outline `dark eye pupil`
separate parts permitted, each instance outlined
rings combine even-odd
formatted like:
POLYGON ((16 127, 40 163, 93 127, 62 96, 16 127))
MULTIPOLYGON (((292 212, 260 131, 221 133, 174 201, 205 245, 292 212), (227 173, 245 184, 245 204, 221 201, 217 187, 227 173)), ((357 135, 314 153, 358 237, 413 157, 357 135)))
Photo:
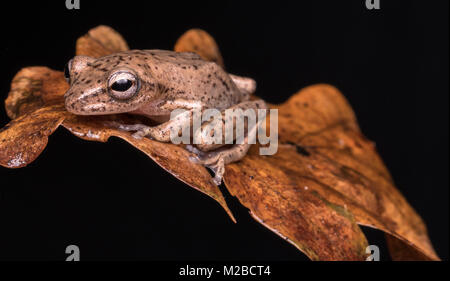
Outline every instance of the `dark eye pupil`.
POLYGON ((132 85, 132 81, 127 79, 121 79, 116 81, 112 84, 111 89, 115 91, 123 92, 129 89, 132 85))
POLYGON ((67 63, 64 68, 64 77, 67 79, 71 78, 70 77, 70 73, 68 65, 70 64, 67 63))

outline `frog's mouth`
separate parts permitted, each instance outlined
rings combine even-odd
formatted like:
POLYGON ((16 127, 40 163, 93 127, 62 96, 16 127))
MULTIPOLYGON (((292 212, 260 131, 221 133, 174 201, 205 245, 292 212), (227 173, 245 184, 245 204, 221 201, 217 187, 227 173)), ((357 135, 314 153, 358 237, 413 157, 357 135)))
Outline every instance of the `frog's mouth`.
POLYGON ((130 114, 144 116, 149 119, 158 124, 161 124, 166 122, 170 120, 170 114, 152 115, 145 112, 139 109, 134 111, 129 112, 130 114))

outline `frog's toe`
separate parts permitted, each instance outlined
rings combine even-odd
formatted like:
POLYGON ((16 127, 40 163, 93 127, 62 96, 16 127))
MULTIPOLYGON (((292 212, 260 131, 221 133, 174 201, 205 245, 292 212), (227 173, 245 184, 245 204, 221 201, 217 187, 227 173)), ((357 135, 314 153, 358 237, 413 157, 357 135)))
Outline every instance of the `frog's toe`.
POLYGON ((202 161, 197 157, 199 156, 189 156, 189 161, 195 164, 203 164, 202 161))
POLYGON ((129 131, 127 132, 134 131, 138 131, 142 129, 147 126, 140 124, 136 124, 130 125, 124 124, 120 124, 118 127, 118 129, 125 131, 129 131))
POLYGON ((142 133, 139 131, 137 132, 132 134, 132 137, 139 140, 143 138, 144 137, 142 133))
POLYGON ((189 156, 189 160, 193 163, 202 165, 210 169, 214 172, 215 175, 213 179, 214 184, 219 185, 221 184, 223 176, 225 172, 225 163, 224 158, 222 154, 217 152, 215 153, 207 153, 199 151, 198 152, 200 153, 193 155, 189 156))
POLYGON ((215 164, 207 167, 210 168, 215 173, 215 177, 212 179, 213 181, 216 185, 220 185, 222 181, 225 171, 225 165, 224 160, 225 159, 221 158, 216 162, 218 163, 215 164))
POLYGON ((187 144, 185 148, 190 152, 196 155, 203 155, 204 153, 204 152, 200 150, 193 145, 189 144, 187 144))
POLYGON ((145 125, 139 124, 135 124, 137 125, 125 125, 120 127, 120 129, 127 131, 134 131, 136 132, 132 134, 132 137, 139 140, 149 135, 151 128, 145 125))
POLYGON ((189 157, 189 160, 194 163, 197 164, 201 164, 207 166, 213 165, 217 163, 221 157, 221 154, 219 153, 209 153, 199 152, 201 153, 196 153, 192 156, 189 157))

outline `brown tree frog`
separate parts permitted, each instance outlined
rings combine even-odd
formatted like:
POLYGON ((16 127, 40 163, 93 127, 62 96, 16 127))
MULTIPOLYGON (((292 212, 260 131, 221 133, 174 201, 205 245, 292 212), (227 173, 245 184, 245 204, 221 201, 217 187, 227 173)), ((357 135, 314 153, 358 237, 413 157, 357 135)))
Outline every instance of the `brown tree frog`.
MULTIPOLYGON (((136 132, 132 135, 136 138, 148 137, 161 142, 170 142, 170 128, 176 125, 191 125, 191 115, 173 119, 169 119, 171 111, 178 109, 184 109, 190 111, 213 108, 223 111, 230 108, 255 109, 263 109, 267 107, 263 100, 250 100, 250 95, 255 91, 256 85, 254 80, 229 74, 214 62, 205 61, 198 55, 194 53, 182 53, 160 50, 131 50, 97 58, 85 56, 77 56, 68 62, 65 71, 65 76, 71 86, 65 94, 65 107, 69 112, 79 115, 99 115, 125 113, 142 115, 160 124, 152 127, 143 124, 121 125, 120 129, 136 132)), ((237 161, 245 156, 249 148, 249 143, 228 145, 222 144, 200 144, 187 147, 197 155, 190 160, 211 168, 215 173, 214 182, 219 185, 224 173, 226 164, 237 161)))

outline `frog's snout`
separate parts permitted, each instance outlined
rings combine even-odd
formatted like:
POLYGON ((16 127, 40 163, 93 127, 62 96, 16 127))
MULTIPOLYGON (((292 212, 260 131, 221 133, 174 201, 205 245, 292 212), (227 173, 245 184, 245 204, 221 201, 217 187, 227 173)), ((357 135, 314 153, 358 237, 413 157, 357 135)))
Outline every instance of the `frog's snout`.
POLYGON ((74 98, 73 92, 70 88, 64 95, 65 102, 65 106, 66 110, 72 113, 77 114, 78 114, 77 105, 77 100, 75 99, 74 98))
POLYGON ((93 110, 98 104, 98 100, 94 100, 92 96, 86 95, 81 91, 79 92, 71 88, 66 92, 64 96, 65 100, 65 106, 66 110, 73 114, 82 115, 89 115, 93 114, 93 110))

